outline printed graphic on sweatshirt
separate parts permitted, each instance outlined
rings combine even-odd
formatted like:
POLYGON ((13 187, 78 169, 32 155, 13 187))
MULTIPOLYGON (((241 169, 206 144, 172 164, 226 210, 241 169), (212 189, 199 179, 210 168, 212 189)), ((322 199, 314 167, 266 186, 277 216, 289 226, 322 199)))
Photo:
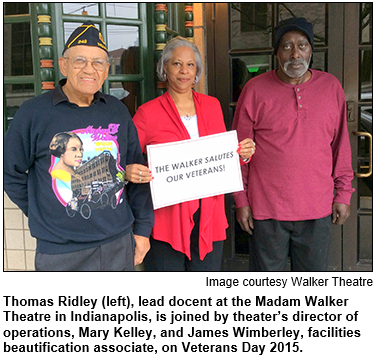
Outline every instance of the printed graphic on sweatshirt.
POLYGON ((69 132, 59 132, 53 138, 49 147, 51 155, 51 166, 49 170, 52 178, 52 187, 58 200, 65 206, 68 216, 73 217, 79 213, 85 220, 91 217, 93 210, 109 206, 116 210, 117 205, 122 202, 122 194, 125 184, 124 179, 125 171, 120 165, 120 156, 116 133, 118 132, 119 124, 110 124, 107 130, 101 127, 97 128, 90 127, 69 132))

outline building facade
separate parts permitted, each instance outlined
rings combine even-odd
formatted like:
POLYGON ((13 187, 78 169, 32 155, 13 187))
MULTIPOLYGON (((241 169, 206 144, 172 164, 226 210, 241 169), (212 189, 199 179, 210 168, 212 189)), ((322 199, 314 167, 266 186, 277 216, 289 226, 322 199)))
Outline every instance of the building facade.
MULTIPOLYGON (((353 182, 356 191, 353 195, 351 216, 343 227, 335 227, 332 241, 330 269, 334 271, 364 271, 372 269, 372 75, 373 7, 371 3, 242 3, 4 3, 4 132, 11 123, 15 112, 24 101, 53 88, 62 77, 57 64, 67 38, 76 27, 87 20, 92 20, 100 29, 108 46, 111 64, 109 77, 102 90, 117 97, 125 103, 133 115, 139 106, 166 91, 164 83, 158 83, 155 73, 155 65, 166 42, 171 38, 179 34, 195 42, 204 58, 204 75, 194 90, 217 97, 221 103, 227 126, 230 130, 238 96, 246 80, 277 67, 272 48, 272 30, 278 21, 292 16, 303 17, 314 23, 315 49, 313 56, 313 67, 331 73, 336 76, 344 87, 348 109, 348 125, 352 150, 353 168, 356 176, 353 182)), ((4 270, 33 270, 35 240, 30 236, 26 217, 4 194, 4 270)), ((248 270, 248 236, 241 231, 235 219, 233 198, 226 195, 226 209, 230 225, 224 253, 223 270, 248 270)))

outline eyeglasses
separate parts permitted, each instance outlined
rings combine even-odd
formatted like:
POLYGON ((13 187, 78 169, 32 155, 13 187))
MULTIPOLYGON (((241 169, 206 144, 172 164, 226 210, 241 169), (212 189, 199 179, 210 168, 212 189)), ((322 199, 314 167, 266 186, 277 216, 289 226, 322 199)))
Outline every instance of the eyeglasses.
POLYGON ((92 65, 95 70, 99 71, 103 71, 107 69, 107 66, 109 62, 106 60, 101 59, 97 59, 90 61, 83 57, 75 57, 71 58, 65 57, 63 58, 71 60, 72 64, 75 69, 82 69, 86 67, 88 62, 91 62, 92 65))

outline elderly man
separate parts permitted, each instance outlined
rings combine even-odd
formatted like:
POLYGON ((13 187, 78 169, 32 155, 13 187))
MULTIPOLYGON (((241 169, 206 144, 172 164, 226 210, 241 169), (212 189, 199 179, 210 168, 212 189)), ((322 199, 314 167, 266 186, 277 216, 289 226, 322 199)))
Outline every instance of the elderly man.
POLYGON ((327 271, 329 245, 331 237, 331 223, 342 225, 350 214, 351 182, 353 175, 351 164, 351 154, 346 119, 346 104, 344 92, 339 82, 330 74, 309 68, 314 44, 312 25, 303 18, 291 18, 280 23, 274 30, 274 47, 279 68, 256 77, 249 81, 244 88, 238 101, 233 126, 238 132, 239 140, 252 137, 257 145, 257 151, 249 165, 242 166, 245 191, 234 194, 237 210, 237 219, 243 230, 252 235, 250 244, 254 257, 254 269, 258 271, 282 271, 287 269, 288 257, 291 256, 291 270, 296 271, 327 271))
POLYGON ((31 235, 37 239, 35 266, 36 271, 113 271, 134 270, 134 265, 141 263, 149 247, 149 238, 154 219, 149 188, 147 184, 126 184, 123 173, 127 164, 144 163, 135 127, 125 105, 112 96, 103 94, 99 91, 108 75, 109 66, 107 49, 101 34, 92 22, 88 21, 74 31, 67 42, 59 62, 60 70, 66 78, 59 83, 55 90, 43 94, 24 103, 18 111, 5 137, 4 146, 4 188, 11 200, 17 204, 28 218, 31 235))

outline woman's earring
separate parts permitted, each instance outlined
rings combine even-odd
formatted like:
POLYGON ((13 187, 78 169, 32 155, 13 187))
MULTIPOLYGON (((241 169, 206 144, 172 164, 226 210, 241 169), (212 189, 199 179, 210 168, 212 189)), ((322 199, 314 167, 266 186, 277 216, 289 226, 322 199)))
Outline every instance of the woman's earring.
POLYGON ((163 74, 163 80, 166 81, 167 81, 167 76, 165 72, 163 74))

